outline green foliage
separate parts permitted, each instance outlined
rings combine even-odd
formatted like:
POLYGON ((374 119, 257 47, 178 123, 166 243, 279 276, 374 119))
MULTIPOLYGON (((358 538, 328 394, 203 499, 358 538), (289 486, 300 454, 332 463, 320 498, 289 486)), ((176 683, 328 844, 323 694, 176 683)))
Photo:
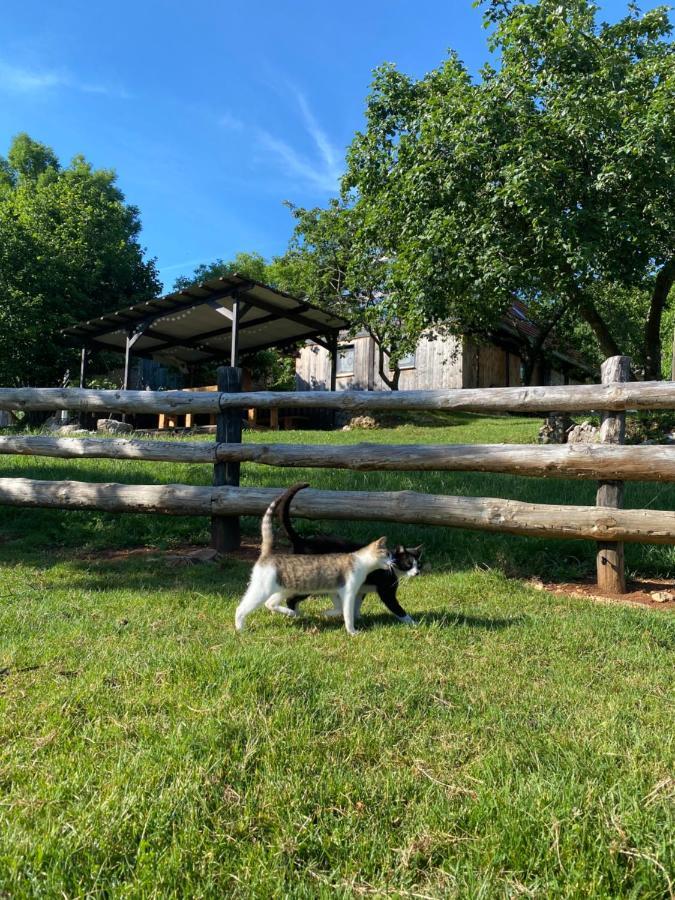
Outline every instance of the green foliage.
POLYGON ((273 262, 270 275, 277 286, 297 295, 307 296, 310 301, 343 316, 351 325, 352 334, 364 328, 374 339, 379 351, 379 370, 384 381, 393 389, 397 388, 399 376, 398 359, 414 349, 422 331, 429 322, 428 310, 418 304, 404 302, 402 295, 394 290, 390 278, 391 262, 362 236, 367 224, 362 217, 363 208, 334 199, 326 209, 290 207, 296 222, 294 234, 287 253, 273 262))
POLYGON ((236 274, 241 275, 265 283, 267 279, 267 264, 263 256, 256 252, 249 253, 240 252, 229 262, 219 259, 197 266, 191 275, 178 276, 174 283, 174 290, 181 290, 191 285, 215 278, 236 274))
POLYGON ((126 204, 112 170, 95 170, 79 155, 66 168, 61 167, 52 150, 23 134, 14 138, 6 160, 0 160, 0 383, 7 385, 52 385, 61 381, 65 368, 77 366, 77 353, 60 341, 59 332, 70 324, 152 297, 160 290, 154 261, 145 261, 138 239, 141 225, 137 208, 126 204))
POLYGON ((486 66, 475 82, 455 55, 420 80, 407 77, 388 64, 377 69, 366 110, 366 129, 355 137, 349 152, 344 194, 358 223, 352 253, 363 262, 372 254, 390 260, 385 289, 399 308, 422 310, 429 320, 442 315, 459 332, 485 331, 493 327, 515 297, 525 301, 545 330, 569 332, 571 319, 588 323, 604 356, 624 349, 621 308, 607 312, 614 295, 606 290, 602 306, 595 297, 599 285, 619 285, 624 292, 652 291, 646 318, 633 336, 639 362, 650 375, 658 366, 660 320, 674 278, 675 206, 672 201, 675 170, 675 61, 666 9, 658 8, 640 16, 634 8, 615 26, 597 22, 597 8, 587 0, 486 3, 492 48, 500 57, 499 70, 486 66))
POLYGON ((289 351, 283 353, 275 349, 269 348, 243 357, 242 364, 250 371, 253 381, 261 390, 282 391, 294 391, 296 386, 295 377, 295 354, 289 351))

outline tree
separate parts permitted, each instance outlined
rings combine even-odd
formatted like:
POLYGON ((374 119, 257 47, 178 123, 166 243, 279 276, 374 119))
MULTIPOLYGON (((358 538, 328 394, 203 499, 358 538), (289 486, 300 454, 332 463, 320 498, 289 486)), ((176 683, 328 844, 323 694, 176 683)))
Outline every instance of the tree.
POLYGON ((266 261, 262 255, 256 252, 249 253, 240 252, 230 261, 219 259, 197 266, 191 275, 179 276, 174 283, 174 290, 180 290, 195 284, 214 278, 237 274, 265 283, 268 276, 268 267, 266 261))
POLYGON ((141 225, 137 208, 126 203, 123 194, 115 185, 116 175, 112 170, 96 170, 80 155, 63 169, 52 150, 22 133, 13 140, 6 160, 0 157, 0 383, 15 385, 49 385, 60 381, 66 368, 75 364, 75 352, 59 340, 60 331, 71 324, 156 296, 160 288, 154 261, 145 261, 138 239, 141 225))
POLYGON ((376 247, 361 239, 362 252, 355 253, 365 224, 360 217, 362 208, 334 199, 326 209, 290 207, 296 222, 293 238, 286 254, 274 260, 270 267, 270 279, 277 286, 299 296, 305 296, 312 302, 342 316, 352 324, 352 334, 363 328, 371 335, 378 350, 378 367, 381 378, 392 390, 398 389, 400 370, 398 363, 401 357, 413 350, 427 321, 421 307, 405 304, 401 295, 392 291, 389 280, 390 262, 376 247))
POLYGON ((475 82, 455 55, 420 81, 406 77, 389 65, 378 69, 367 105, 365 131, 356 135, 349 152, 344 192, 362 224, 352 252, 358 256, 375 250, 392 261, 386 284, 400 305, 417 304, 431 315, 443 314, 454 330, 479 334, 494 327, 515 298, 525 301, 542 330, 543 340, 526 352, 540 352, 563 326, 568 335, 572 322, 585 321, 604 355, 617 354, 627 346, 621 308, 626 296, 651 292, 637 353, 647 377, 660 378, 660 329, 675 277, 675 57, 666 10, 660 8, 641 15, 633 5, 616 25, 597 24, 597 8, 587 0, 492 0, 484 4, 487 23, 494 27, 490 45, 500 58, 499 70, 486 66, 475 82))

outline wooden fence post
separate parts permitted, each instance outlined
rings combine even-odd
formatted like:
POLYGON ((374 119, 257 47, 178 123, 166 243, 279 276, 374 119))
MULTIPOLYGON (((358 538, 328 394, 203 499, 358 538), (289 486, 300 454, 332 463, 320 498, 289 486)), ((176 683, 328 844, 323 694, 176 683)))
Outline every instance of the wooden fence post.
MULTIPOLYGON (((211 521, 212 547, 220 553, 238 549, 240 545, 240 524, 238 516, 213 515, 211 521)), ((241 443, 242 425, 240 408, 223 408, 216 416, 216 443, 241 443)), ((216 462, 214 466, 213 486, 239 486, 240 478, 240 462, 216 462)), ((232 393, 241 391, 241 369, 229 366, 217 368, 217 385, 219 393, 232 393)))
MULTIPOLYGON (((624 564, 624 542, 598 542, 597 563, 597 586, 602 590, 614 593, 625 593, 626 587, 624 564)), ((610 444, 623 444, 625 440, 625 412, 605 412, 601 415, 600 442, 610 444)), ((628 381, 630 377, 630 358, 626 356, 617 356, 606 359, 601 368, 601 379, 603 384, 628 381)), ((599 481, 596 499, 596 507, 622 508, 623 504, 624 481, 599 481)))

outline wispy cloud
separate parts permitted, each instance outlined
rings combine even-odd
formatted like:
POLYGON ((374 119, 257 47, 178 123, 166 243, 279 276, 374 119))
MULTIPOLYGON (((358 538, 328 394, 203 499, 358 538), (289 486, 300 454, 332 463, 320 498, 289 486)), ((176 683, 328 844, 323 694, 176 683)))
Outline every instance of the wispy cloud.
POLYGON ((122 99, 127 99, 131 96, 125 89, 119 86, 85 81, 77 78, 67 71, 24 67, 0 60, 0 90, 11 93, 36 95, 59 89, 75 90, 83 93, 96 94, 122 99))
POLYGON ((206 258, 202 256, 202 257, 195 258, 172 264, 165 266, 160 266, 161 272, 165 273, 196 266, 206 262, 209 262, 211 258, 206 258))
POLYGON ((263 129, 258 129, 259 142, 263 148, 277 158, 287 176, 298 178, 322 192, 335 192, 342 174, 339 151, 333 145, 325 132, 318 123, 304 94, 293 86, 288 87, 293 99, 298 106, 305 130, 315 147, 316 155, 308 156, 297 149, 287 141, 278 137, 263 129))
POLYGON ((323 160, 327 172, 332 174, 333 178, 339 178, 341 174, 341 165, 338 152, 330 142, 326 134, 319 126, 311 110, 304 94, 296 89, 295 94, 307 130, 315 144, 323 160))
POLYGON ((319 124, 304 93, 297 88, 282 79, 275 87, 287 104, 295 108, 296 112, 313 147, 313 152, 304 152, 288 139, 263 128, 254 126, 248 127, 245 122, 228 112, 220 115, 217 120, 220 126, 231 131, 242 131, 247 128, 248 134, 255 136, 258 151, 269 160, 273 160, 285 177, 294 179, 322 193, 336 193, 342 173, 341 153, 331 142, 328 136, 319 124))
POLYGON ((244 124, 240 119, 233 115, 227 112, 220 115, 219 122, 220 126, 228 130, 237 131, 243 130, 244 124))

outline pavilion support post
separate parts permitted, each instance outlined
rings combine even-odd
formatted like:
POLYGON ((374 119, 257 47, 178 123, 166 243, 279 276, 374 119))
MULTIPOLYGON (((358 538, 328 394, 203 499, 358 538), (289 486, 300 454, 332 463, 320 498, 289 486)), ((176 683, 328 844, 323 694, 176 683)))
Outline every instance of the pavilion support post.
MULTIPOLYGON (((239 298, 234 298, 232 306, 232 325, 230 349, 230 366, 235 369, 238 365, 239 343, 240 305, 239 298)), ((241 383, 238 389, 241 390, 241 383)))
MULTIPOLYGON (((80 373, 79 387, 82 389, 86 387, 86 382, 87 366, 89 359, 89 350, 84 346, 81 350, 80 373)), ((80 411, 78 418, 78 424, 83 430, 86 426, 87 420, 87 413, 84 411, 80 411)))
MULTIPOLYGON (((597 542, 597 586, 604 591, 621 594, 626 592, 624 560, 624 542, 597 542)), ((610 444, 623 444, 625 440, 625 412, 603 412, 600 431, 600 442, 610 444)), ((615 356, 606 360, 601 367, 601 379, 603 384, 630 381, 630 358, 626 356, 615 356)), ((596 499, 596 506, 603 507, 622 508, 623 502, 624 482, 611 480, 599 482, 596 499)))
POLYGON ((79 384, 80 388, 85 388, 86 386, 87 363, 88 363, 89 352, 87 348, 83 347, 81 351, 80 378, 79 384))
POLYGON ((123 381, 122 390, 129 390, 130 372, 130 365, 131 349, 133 345, 132 339, 132 335, 128 334, 126 337, 125 354, 125 360, 123 381))
MULTIPOLYGON (((338 346, 339 336, 337 332, 333 332, 328 338, 330 359, 330 391, 336 392, 336 384, 338 353, 338 346)), ((335 426, 338 414, 335 409, 330 414, 332 418, 331 426, 335 426)))
MULTIPOLYGON (((211 545, 219 554, 240 548, 240 522, 238 516, 213 515, 211 519, 211 545)), ((240 408, 221 408, 216 420, 216 443, 241 443, 242 427, 240 408)), ((217 371, 217 383, 219 394, 241 392, 241 369, 232 366, 228 367, 219 367, 217 371)), ((218 462, 214 465, 213 486, 239 486, 240 478, 240 463, 230 463, 218 462)))

